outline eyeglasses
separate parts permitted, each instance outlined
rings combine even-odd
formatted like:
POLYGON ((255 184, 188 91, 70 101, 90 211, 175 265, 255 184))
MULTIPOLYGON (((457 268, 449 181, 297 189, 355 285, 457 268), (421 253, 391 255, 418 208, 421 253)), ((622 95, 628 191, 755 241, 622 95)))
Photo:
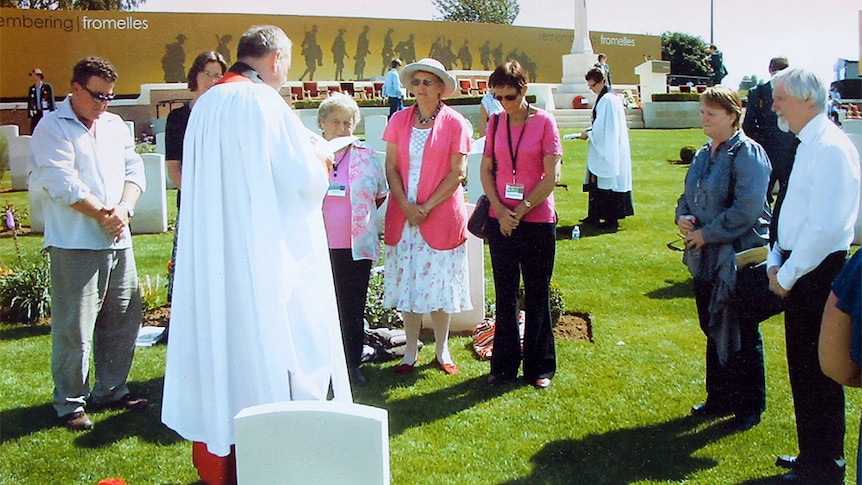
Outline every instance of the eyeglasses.
POLYGON ((109 102, 115 99, 115 94, 109 94, 107 95, 95 92, 86 87, 82 85, 81 87, 90 94, 93 99, 99 102, 109 102))
POLYGON ((217 80, 223 77, 223 73, 214 73, 204 70, 201 73, 213 79, 217 80))
POLYGON ((418 86, 421 84, 427 87, 433 86, 434 85, 436 81, 432 79, 428 78, 424 78, 426 79, 412 79, 411 81, 411 85, 414 86, 418 86))
POLYGON ((514 101, 520 95, 518 94, 510 94, 502 96, 496 95, 494 97, 497 101, 501 101, 504 99, 507 101, 514 101))
POLYGON ((675 251, 679 251, 681 252, 685 251, 685 246, 681 247, 677 244, 684 240, 684 236, 678 234, 679 238, 675 240, 666 244, 666 247, 671 250, 675 251))

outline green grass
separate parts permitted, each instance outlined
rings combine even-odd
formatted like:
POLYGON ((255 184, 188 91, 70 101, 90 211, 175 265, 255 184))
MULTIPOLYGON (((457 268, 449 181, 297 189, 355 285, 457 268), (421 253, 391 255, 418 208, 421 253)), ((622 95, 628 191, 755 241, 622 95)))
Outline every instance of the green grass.
MULTIPOLYGON (((590 313, 595 343, 557 341, 558 371, 552 388, 541 392, 529 387, 490 388, 484 381, 489 365, 473 357, 469 337, 453 338, 452 351, 463 372, 450 378, 432 367, 433 344, 422 350, 416 374, 398 379, 391 370, 395 362, 364 365, 370 384, 355 391, 355 401, 389 410, 392 484, 651 484, 670 483, 715 484, 764 483, 783 471, 773 465, 776 454, 796 452, 795 428, 784 353, 784 337, 781 316, 762 323, 767 368, 768 408, 760 425, 744 433, 730 433, 721 421, 688 417, 689 406, 703 400, 704 338, 697 325, 689 276, 678 254, 664 248, 676 236, 673 212, 686 168, 668 163, 684 144, 699 146, 705 139, 700 130, 633 130, 635 216, 622 222, 619 232, 601 233, 582 226, 580 241, 559 240, 554 278, 563 290, 568 310, 590 313)), ((131 388, 152 398, 155 404, 142 414, 96 413, 94 431, 77 435, 52 426, 50 362, 50 338, 47 328, 4 323, 0 328, 0 362, 3 396, 0 406, 0 484, 40 483, 93 484, 106 477, 123 476, 129 484, 193 484, 198 480, 190 459, 190 445, 160 424, 159 415, 165 346, 139 349, 131 375, 131 388)), ((574 140, 564 142, 565 160, 562 182, 570 189, 556 191, 562 232, 586 214, 586 196, 580 190, 585 164, 586 143, 574 140)), ((135 236, 139 273, 164 274, 172 234, 135 236)), ((859 429, 859 391, 848 391, 846 449, 849 477, 855 476, 856 441, 859 429)), ((15 257, 10 240, 1 238, 0 263, 15 257)), ((40 237, 24 237, 24 247, 39 248, 40 237)), ((0 202, 19 194, 3 193, 0 202)))

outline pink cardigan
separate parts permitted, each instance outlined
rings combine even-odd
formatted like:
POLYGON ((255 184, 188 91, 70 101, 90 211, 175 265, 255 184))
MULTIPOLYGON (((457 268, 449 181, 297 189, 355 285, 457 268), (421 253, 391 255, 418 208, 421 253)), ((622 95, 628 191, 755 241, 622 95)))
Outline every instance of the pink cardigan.
MULTIPOLYGON (((444 105, 435 119, 424 151, 417 195, 417 204, 426 202, 451 170, 450 159, 454 153, 467 154, 470 149, 471 137, 467 130, 465 120, 456 110, 444 105)), ((462 186, 460 184, 451 196, 432 209, 424 221, 419 226, 421 235, 432 248, 439 250, 449 250, 463 244, 467 237, 466 226, 467 215, 462 186)), ((383 141, 394 143, 397 147, 398 163, 397 168, 406 187, 409 169, 409 147, 416 107, 412 107, 395 113, 390 120, 383 135, 383 141)), ((406 217, 397 202, 391 199, 386 208, 384 243, 391 246, 397 244, 401 238, 406 217)))

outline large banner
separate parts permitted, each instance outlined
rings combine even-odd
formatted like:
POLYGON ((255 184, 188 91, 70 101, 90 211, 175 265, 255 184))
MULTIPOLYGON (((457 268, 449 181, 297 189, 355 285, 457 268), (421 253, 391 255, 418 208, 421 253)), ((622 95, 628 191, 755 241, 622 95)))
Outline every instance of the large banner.
MULTIPOLYGON (((59 96, 68 85, 73 65, 82 58, 91 55, 104 57, 113 63, 120 75, 114 91, 121 95, 138 95, 142 83, 185 82, 187 70, 198 53, 208 50, 218 51, 230 62, 235 61, 236 40, 249 26, 257 24, 273 24, 282 28, 294 42, 293 59, 289 80, 368 80, 384 75, 393 56, 409 62, 425 57, 437 57, 448 69, 486 71, 509 59, 519 59, 533 82, 560 83, 562 75, 562 56, 570 52, 574 36, 572 30, 509 26, 505 25, 361 18, 234 14, 160 13, 92 11, 58 11, 0 8, 0 45, 3 51, 0 66, 0 100, 24 99, 31 83, 28 74, 33 68, 40 68, 59 96)), ((639 81, 632 70, 646 58, 661 59, 661 37, 603 32, 590 32, 594 51, 607 53, 614 84, 635 84, 639 81)))

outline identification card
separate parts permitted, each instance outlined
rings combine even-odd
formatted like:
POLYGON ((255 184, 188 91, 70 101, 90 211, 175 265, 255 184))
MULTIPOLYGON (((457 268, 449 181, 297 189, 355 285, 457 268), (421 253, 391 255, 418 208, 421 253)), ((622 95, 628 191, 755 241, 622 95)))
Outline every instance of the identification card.
POLYGON ((327 192, 327 196, 342 197, 346 197, 346 186, 344 185, 331 184, 327 192))
POLYGON ((505 198, 515 200, 524 200, 525 189, 523 185, 517 184, 507 184, 505 188, 505 198))

